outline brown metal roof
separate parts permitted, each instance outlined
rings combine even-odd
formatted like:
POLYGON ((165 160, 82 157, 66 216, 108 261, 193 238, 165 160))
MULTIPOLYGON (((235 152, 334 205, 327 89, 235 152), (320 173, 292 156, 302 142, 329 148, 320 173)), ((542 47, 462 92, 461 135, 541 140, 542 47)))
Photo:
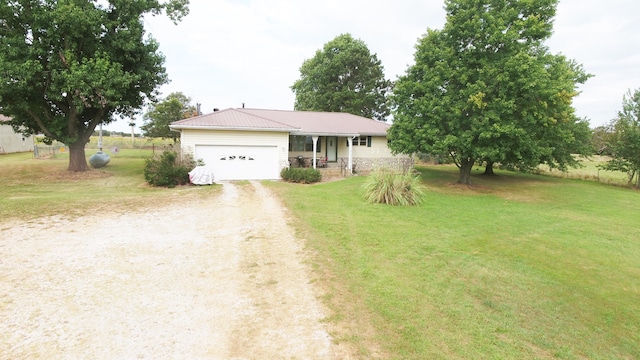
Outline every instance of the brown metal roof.
POLYGON ((346 113, 328 112, 294 111, 239 108, 241 109, 227 109, 196 117, 178 121, 171 124, 171 128, 176 129, 194 128, 203 129, 226 129, 276 131, 286 131, 294 134, 309 135, 336 135, 349 136, 364 135, 385 136, 390 124, 346 113))
POLYGON ((178 121, 172 123, 170 128, 177 129, 183 129, 188 128, 197 129, 250 130, 277 131, 289 132, 288 131, 297 130, 291 126, 270 119, 247 113, 241 112, 235 109, 227 109, 178 121))

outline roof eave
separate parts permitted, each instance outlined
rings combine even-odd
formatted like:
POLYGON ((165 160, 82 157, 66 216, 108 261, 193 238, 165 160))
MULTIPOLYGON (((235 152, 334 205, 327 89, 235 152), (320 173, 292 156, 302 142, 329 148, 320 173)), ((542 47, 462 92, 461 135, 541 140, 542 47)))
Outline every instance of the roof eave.
POLYGON ((359 135, 361 136, 387 136, 387 134, 386 132, 382 133, 366 132, 364 132, 359 135))
POLYGON ((174 131, 185 130, 205 130, 238 131, 250 131, 273 132, 283 132, 288 133, 299 129, 290 128, 270 128, 248 127, 233 127, 211 126, 207 126, 199 125, 201 126, 178 125, 173 125, 169 128, 174 131))
POLYGON ((339 133, 321 132, 317 132, 301 131, 297 128, 296 131, 291 131, 291 134, 294 135, 316 136, 331 136, 346 137, 351 136, 351 137, 355 136, 359 136, 359 134, 357 133, 339 133))
POLYGON ((295 135, 318 136, 329 136, 346 137, 369 136, 375 136, 386 137, 388 133, 375 133, 371 132, 355 133, 337 133, 319 132, 297 131, 292 131, 290 135, 295 135))

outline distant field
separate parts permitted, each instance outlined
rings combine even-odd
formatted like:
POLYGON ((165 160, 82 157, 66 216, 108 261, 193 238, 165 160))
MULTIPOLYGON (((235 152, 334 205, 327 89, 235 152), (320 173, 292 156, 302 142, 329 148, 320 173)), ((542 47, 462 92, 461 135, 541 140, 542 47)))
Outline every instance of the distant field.
MULTIPOLYGON (((172 139, 150 138, 134 138, 133 140, 129 137, 103 137, 103 149, 107 150, 114 146, 121 148, 142 148, 163 147, 174 146, 172 139)), ((91 139, 86 148, 97 148, 99 137, 97 136, 92 136, 91 139)))
MULTIPOLYGON (((171 139, 151 138, 138 138, 132 139, 129 137, 111 137, 103 136, 102 141, 102 147, 104 151, 111 155, 122 149, 139 149, 156 150, 173 149, 180 145, 175 145, 171 139)), ((56 141, 51 144, 45 144, 40 141, 36 141, 37 153, 38 157, 49 157, 61 155, 68 151, 68 147, 64 144, 56 141)), ((87 154, 91 154, 91 151, 98 151, 99 136, 92 136, 90 140, 85 147, 87 154)))
POLYGON ((620 185, 626 185, 628 181, 626 173, 598 169, 597 166, 600 165, 605 164, 610 158, 606 156, 594 155, 588 158, 580 157, 580 161, 583 167, 579 168, 571 168, 566 172, 562 172, 556 169, 550 171, 548 167, 543 166, 539 167, 542 174, 546 174, 558 177, 596 181, 607 184, 620 185))

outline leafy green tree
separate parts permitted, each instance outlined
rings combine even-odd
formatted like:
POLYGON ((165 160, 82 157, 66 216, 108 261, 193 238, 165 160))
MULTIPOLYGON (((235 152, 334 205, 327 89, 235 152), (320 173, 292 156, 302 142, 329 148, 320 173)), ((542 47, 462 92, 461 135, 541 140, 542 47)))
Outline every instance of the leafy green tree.
POLYGON ((576 84, 586 81, 589 77, 578 64, 559 55, 551 55, 542 42, 552 34, 552 22, 558 0, 525 1, 521 0, 446 0, 447 22, 442 30, 429 30, 416 47, 415 62, 397 82, 392 99, 395 106, 394 121, 389 133, 390 146, 395 152, 442 154, 447 154, 460 169, 459 183, 469 184, 471 169, 475 163, 485 162, 490 173, 495 162, 509 167, 525 169, 544 163, 561 168, 576 164, 570 152, 582 151, 580 141, 584 141, 585 122, 576 118, 571 104, 573 97, 577 95, 576 84))
POLYGON ((196 110, 194 106, 190 105, 191 99, 181 92, 175 92, 168 95, 164 100, 151 104, 148 111, 144 115, 145 124, 141 128, 145 136, 154 137, 169 138, 176 142, 180 134, 170 130, 169 126, 172 122, 191 117, 195 114, 196 110))
MULTIPOLYGON (((577 93, 575 88, 576 84, 585 82, 589 77, 576 62, 567 60, 564 56, 548 54, 545 48, 534 48, 534 57, 519 54, 509 61, 509 68, 516 71, 508 75, 513 82, 511 86, 506 86, 500 82, 510 82, 507 78, 498 80, 492 87, 507 87, 507 92, 500 96, 507 97, 510 93, 513 98, 513 112, 508 109, 500 109, 503 116, 494 120, 502 126, 499 137, 488 137, 488 142, 481 142, 481 147, 490 154, 485 163, 499 163, 508 169, 531 170, 537 168, 539 164, 544 164, 564 170, 568 167, 580 166, 574 154, 593 155, 593 149, 590 141, 592 133, 587 120, 577 118, 571 105, 572 99, 577 93), (528 71, 527 76, 519 76, 528 71), (508 130, 504 131, 505 124, 508 130), (521 61, 517 63, 512 60, 521 61)), ((492 130, 497 128, 494 123, 492 130)))
POLYGON ((614 130, 610 145, 613 159, 608 162, 603 168, 609 170, 626 172, 629 178, 629 183, 633 182, 635 177, 636 181, 635 186, 640 188, 640 88, 631 93, 631 89, 624 95, 622 111, 619 112, 617 119, 613 120, 611 126, 614 130))
POLYGON ((389 115, 388 98, 392 83, 384 78, 384 69, 376 54, 371 54, 366 44, 361 40, 355 39, 349 34, 342 34, 326 44, 322 50, 318 50, 313 58, 305 60, 300 69, 300 79, 295 82, 291 88, 296 96, 294 106, 295 110, 338 112, 345 112, 369 118, 385 121, 389 115))
POLYGON ((611 125, 607 125, 603 126, 599 126, 593 129, 592 140, 592 146, 596 154, 601 155, 612 155, 610 145, 613 140, 614 130, 611 125))
POLYGON ((188 0, 169 0, 163 3, 156 0, 19 0, 0 2, 0 113, 11 117, 11 125, 27 134, 42 133, 49 142, 55 140, 68 144, 70 153, 68 171, 84 171, 88 169, 84 148, 97 125, 113 121, 115 116, 133 116, 147 99, 153 99, 156 87, 167 82, 167 75, 163 66, 164 58, 158 51, 158 44, 153 38, 145 36, 143 21, 146 14, 156 15, 164 11, 175 23, 188 13, 188 0))

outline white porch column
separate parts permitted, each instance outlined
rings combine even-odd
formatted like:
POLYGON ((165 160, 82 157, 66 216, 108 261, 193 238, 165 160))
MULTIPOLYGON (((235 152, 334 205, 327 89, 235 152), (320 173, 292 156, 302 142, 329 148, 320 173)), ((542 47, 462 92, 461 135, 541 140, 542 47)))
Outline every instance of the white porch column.
POLYGON ((353 141, 353 137, 347 137, 348 145, 348 158, 347 169, 348 169, 351 174, 352 172, 352 155, 353 141))
POLYGON ((316 169, 316 156, 317 146, 317 142, 319 138, 318 136, 312 136, 313 144, 313 168, 316 169))

